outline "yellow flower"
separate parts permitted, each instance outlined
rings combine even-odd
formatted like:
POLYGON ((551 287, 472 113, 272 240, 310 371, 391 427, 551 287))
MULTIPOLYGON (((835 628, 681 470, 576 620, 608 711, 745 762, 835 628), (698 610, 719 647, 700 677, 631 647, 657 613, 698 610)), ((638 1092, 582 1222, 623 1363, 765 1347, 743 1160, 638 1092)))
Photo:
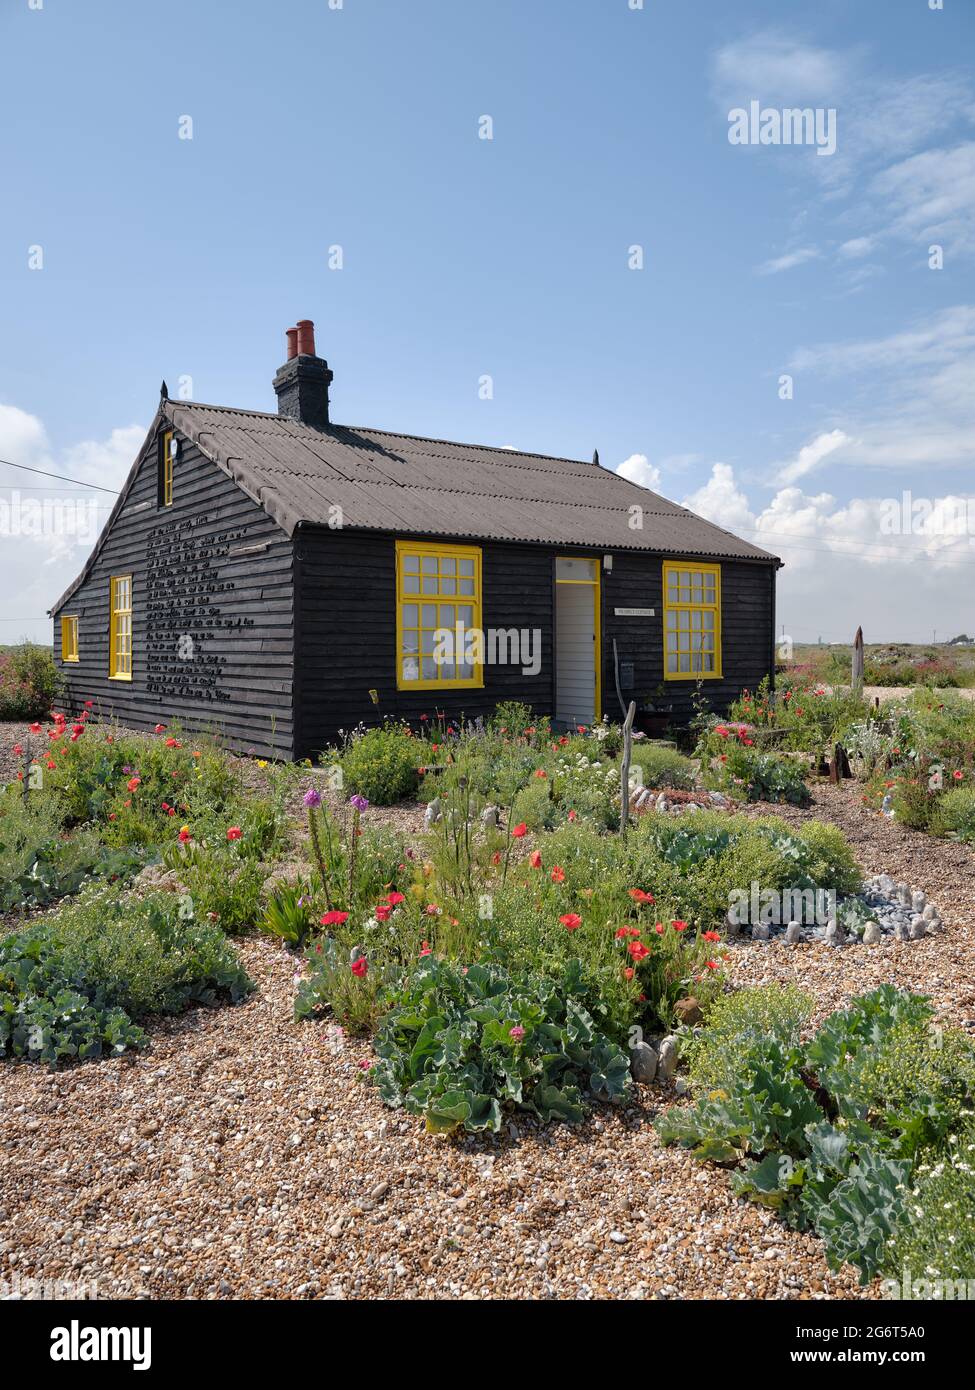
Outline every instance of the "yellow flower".
POLYGON ((266 768, 268 764, 266 760, 258 760, 256 765, 260 768, 266 768))

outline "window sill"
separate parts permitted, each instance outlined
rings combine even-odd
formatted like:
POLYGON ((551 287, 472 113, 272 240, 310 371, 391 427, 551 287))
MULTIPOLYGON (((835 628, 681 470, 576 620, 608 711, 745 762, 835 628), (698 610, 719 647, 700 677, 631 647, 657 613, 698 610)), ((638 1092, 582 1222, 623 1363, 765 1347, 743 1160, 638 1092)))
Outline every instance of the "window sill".
POLYGON ((110 675, 109 680, 130 683, 132 680, 132 674, 119 674, 117 675, 110 675))

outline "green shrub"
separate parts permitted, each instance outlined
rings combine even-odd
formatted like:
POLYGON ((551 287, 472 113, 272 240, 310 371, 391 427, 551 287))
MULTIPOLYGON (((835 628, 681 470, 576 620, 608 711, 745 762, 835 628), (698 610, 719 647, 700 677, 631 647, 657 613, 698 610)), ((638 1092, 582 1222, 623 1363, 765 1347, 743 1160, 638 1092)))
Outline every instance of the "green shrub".
POLYGON ((195 918, 217 923, 224 932, 235 934, 256 926, 263 915, 264 885, 267 869, 261 862, 237 852, 237 842, 225 842, 205 846, 179 845, 168 847, 164 853, 164 863, 177 873, 187 892, 195 918))
POLYGON ((945 1155, 919 1165, 914 1172, 914 1185, 906 1199, 906 1212, 889 1251, 886 1266, 891 1276, 889 1295, 910 1300, 972 1298, 975 1287, 975 1125, 969 1124, 958 1132, 945 1155))
POLYGON ((390 995, 391 1010, 384 1018, 373 1047, 379 1059, 370 1072, 385 1103, 425 1117, 427 1130, 434 1133, 500 1131, 504 1107, 529 1111, 545 1121, 581 1122, 587 1096, 603 1100, 623 1100, 630 1089, 628 1055, 599 1032, 577 994, 578 976, 569 971, 561 983, 539 977, 515 976, 498 967, 472 965, 466 971, 428 955, 390 995))
POLYGON ((415 794, 419 782, 418 761, 422 748, 406 726, 387 721, 380 727, 357 732, 348 740, 340 759, 346 790, 362 795, 376 805, 389 805, 415 794))
POLYGON ((35 721, 46 717, 56 702, 60 687, 60 676, 50 649, 28 642, 24 642, 0 655, 0 721, 35 721))
POLYGON ((702 771, 705 784, 719 789, 736 799, 744 797, 749 801, 783 802, 800 806, 807 805, 812 799, 804 780, 804 768, 795 760, 729 742, 716 761, 711 762, 709 749, 702 751, 702 771))
POLYGON ((155 1014, 180 1012, 193 1003, 212 1004, 225 997, 236 1003, 254 987, 220 931, 205 923, 181 920, 173 895, 155 895, 140 901, 120 898, 116 889, 93 888, 56 914, 0 941, 0 1053, 54 1064, 68 1058, 87 1058, 144 1045, 145 1037, 135 1023, 155 1014))
POLYGON ((975 787, 967 786, 957 786, 946 790, 937 800, 933 808, 930 820, 931 833, 975 844, 975 787))
MULTIPOLYGON (((777 1211, 787 1223, 801 1229, 812 1226, 824 1240, 829 1264, 835 1269, 848 1260, 857 1266, 864 1283, 881 1269, 905 1214, 905 1195, 915 1161, 930 1153, 944 1152, 952 1129, 971 1114, 975 1054, 966 1036, 930 1034, 931 1008, 925 999, 885 985, 830 1016, 805 1047, 797 1040, 798 1011, 790 1006, 765 1013, 772 1029, 756 1037, 743 1030, 730 1039, 735 1064, 723 1068, 718 1087, 700 1094, 692 1110, 671 1109, 655 1123, 664 1142, 685 1144, 701 1159, 738 1165, 731 1178, 733 1190, 777 1211)), ((730 1043, 719 1014, 715 1033, 706 1027, 691 1049, 700 1078, 706 1082, 712 1054, 730 1043)))
POLYGON ((642 784, 646 787, 656 789, 668 788, 690 790, 696 786, 695 768, 692 761, 673 749, 643 742, 634 745, 632 760, 633 768, 638 767, 642 774, 642 784))
POLYGON ((798 1045, 801 1033, 812 1012, 815 1000, 795 986, 772 984, 751 988, 743 988, 718 996, 707 1011, 705 1028, 684 1038, 681 1045, 681 1056, 688 1064, 690 1084, 695 1092, 732 1086, 741 1071, 745 1069, 757 1044, 765 1037, 771 1037, 789 1049, 798 1045))
POLYGON ((89 879, 128 880, 148 861, 149 853, 139 848, 106 849, 95 827, 85 825, 69 836, 62 832, 63 807, 59 799, 32 792, 26 797, 20 784, 14 784, 0 794, 0 912, 16 908, 32 909, 46 905, 77 892, 89 879))

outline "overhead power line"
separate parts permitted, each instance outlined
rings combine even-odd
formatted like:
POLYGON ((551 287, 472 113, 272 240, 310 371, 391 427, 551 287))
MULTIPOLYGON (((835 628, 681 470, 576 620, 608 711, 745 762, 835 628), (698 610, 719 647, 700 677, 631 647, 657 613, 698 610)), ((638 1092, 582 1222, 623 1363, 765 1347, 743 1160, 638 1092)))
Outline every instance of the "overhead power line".
POLYGON ((119 490, 111 489, 54 473, 49 471, 18 464, 8 460, 0 459, 0 464, 39 475, 71 483, 78 487, 102 491, 117 496, 119 490))

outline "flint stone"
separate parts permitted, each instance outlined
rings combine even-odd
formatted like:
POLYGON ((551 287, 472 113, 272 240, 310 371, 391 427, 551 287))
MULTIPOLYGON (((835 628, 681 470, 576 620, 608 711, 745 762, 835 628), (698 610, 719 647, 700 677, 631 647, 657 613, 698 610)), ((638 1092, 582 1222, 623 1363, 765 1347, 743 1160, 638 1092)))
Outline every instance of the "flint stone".
POLYGON ((662 1082, 667 1083, 672 1080, 676 1066, 678 1055, 678 1043, 676 1038, 668 1035, 661 1043, 658 1055, 657 1077, 662 1082))
POLYGON ((864 929, 862 940, 863 944, 876 944, 880 942, 882 938, 882 933, 879 925, 875 920, 867 923, 864 929))
POLYGON ((640 1040, 630 1051, 630 1070, 633 1081, 645 1084, 652 1082, 657 1075, 659 1058, 656 1050, 646 1042, 640 1040))
POLYGON ((785 937, 785 941, 789 944, 794 944, 800 941, 801 937, 801 924, 796 921, 791 921, 786 928, 785 937))

